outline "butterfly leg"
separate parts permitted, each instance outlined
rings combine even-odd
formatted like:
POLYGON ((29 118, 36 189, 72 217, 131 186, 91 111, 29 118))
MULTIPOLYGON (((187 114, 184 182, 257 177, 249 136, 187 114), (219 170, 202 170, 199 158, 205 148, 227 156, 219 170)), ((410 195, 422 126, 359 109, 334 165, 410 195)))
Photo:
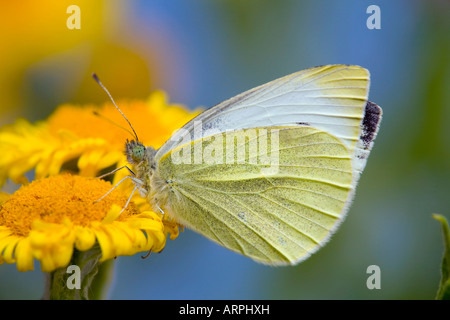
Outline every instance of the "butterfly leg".
POLYGON ((122 179, 114 186, 104 195, 99 199, 94 202, 95 203, 99 202, 100 201, 104 198, 116 188, 126 179, 131 179, 136 185, 135 189, 134 188, 133 192, 134 194, 134 191, 137 188, 143 185, 143 182, 139 179, 133 176, 127 176, 122 179))
POLYGON ((156 204, 155 205, 162 215, 164 215, 164 211, 156 204))
POLYGON ((123 166, 119 168, 116 168, 116 169, 112 171, 97 177, 96 178, 96 179, 100 179, 113 174, 118 171, 125 168, 134 176, 136 176, 136 174, 127 166, 123 166))
POLYGON ((120 212, 119 215, 127 208, 129 204, 134 193, 138 187, 138 185, 135 185, 135 186, 128 199, 127 202, 123 208, 120 212))

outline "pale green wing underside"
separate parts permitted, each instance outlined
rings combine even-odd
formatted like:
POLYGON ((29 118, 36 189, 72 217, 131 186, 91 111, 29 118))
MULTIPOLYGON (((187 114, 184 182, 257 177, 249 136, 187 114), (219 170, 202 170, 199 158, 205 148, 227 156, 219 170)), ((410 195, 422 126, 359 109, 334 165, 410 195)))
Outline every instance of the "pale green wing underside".
POLYGON ((284 126, 286 127, 253 128, 257 133, 241 130, 219 134, 190 143, 172 150, 159 160, 158 169, 159 176, 169 184, 164 192, 168 192, 165 210, 183 224, 225 247, 263 263, 277 265, 297 263, 305 259, 326 241, 344 216, 352 189, 351 155, 342 142, 333 136, 316 128, 301 126, 284 126), (225 141, 233 135, 233 149, 226 149, 230 144, 225 141), (258 150, 255 154, 255 138, 258 142, 258 150), (201 149, 203 157, 197 155, 201 149), (269 152, 263 150, 266 145, 269 152))
POLYGON ((378 130, 382 112, 378 106, 368 101, 370 78, 369 71, 359 66, 351 65, 325 65, 304 70, 291 74, 244 92, 205 111, 189 122, 179 131, 172 136, 157 152, 156 159, 158 161, 171 150, 190 141, 201 138, 201 134, 205 136, 229 130, 263 127, 301 125, 317 128, 338 138, 347 147, 352 158, 353 178, 352 185, 354 189, 364 168, 378 130), (203 127, 200 136, 195 132, 195 127, 199 124, 203 127))

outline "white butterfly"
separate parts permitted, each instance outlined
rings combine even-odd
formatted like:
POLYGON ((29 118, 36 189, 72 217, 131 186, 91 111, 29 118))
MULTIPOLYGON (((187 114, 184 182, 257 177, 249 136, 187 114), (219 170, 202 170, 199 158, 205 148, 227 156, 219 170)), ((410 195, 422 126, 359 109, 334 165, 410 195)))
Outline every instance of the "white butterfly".
POLYGON ((245 92, 201 113, 170 138, 159 150, 144 146, 138 141, 126 142, 126 152, 129 162, 135 166, 136 176, 132 178, 142 195, 148 198, 153 207, 171 216, 181 223, 223 246, 263 263, 275 265, 295 264, 305 259, 327 242, 343 220, 350 206, 360 175, 364 168, 378 130, 382 112, 381 108, 368 100, 370 77, 368 70, 358 66, 344 65, 327 65, 304 70, 273 81, 245 92), (277 163, 269 163, 277 170, 268 174, 268 164, 254 159, 262 156, 260 149, 265 146, 271 155, 277 154, 277 163), (229 155, 238 157, 239 147, 243 150, 241 159, 229 162, 229 155), (212 156, 214 161, 207 160, 205 154, 212 156), (258 141, 254 150, 252 143, 258 141), (196 132, 200 124, 201 133, 196 132), (234 147, 231 154, 226 151, 234 147), (178 161, 182 157, 186 161, 178 161))

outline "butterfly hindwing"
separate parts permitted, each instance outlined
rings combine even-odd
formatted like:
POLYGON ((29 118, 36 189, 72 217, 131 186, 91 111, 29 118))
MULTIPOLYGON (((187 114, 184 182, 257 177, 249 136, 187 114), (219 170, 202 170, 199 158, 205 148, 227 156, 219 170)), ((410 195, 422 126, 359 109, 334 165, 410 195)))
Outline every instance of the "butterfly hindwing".
POLYGON ((263 263, 278 265, 285 264, 294 264, 306 258, 324 243, 345 215, 344 208, 352 188, 351 156, 346 146, 337 138, 319 129, 303 126, 284 126, 286 127, 254 128, 222 133, 181 146, 168 153, 158 163, 158 173, 161 179, 168 182, 165 210, 183 224, 229 249, 243 254, 263 263), (194 153, 205 152, 201 161, 196 161, 194 153), (233 150, 230 154, 230 134, 233 138, 233 150), (251 151, 256 144, 258 148, 257 156, 251 151), (205 158, 212 155, 215 161, 205 158), (189 161, 186 155, 189 151, 191 156, 189 161), (222 156, 217 157, 216 152, 222 156))

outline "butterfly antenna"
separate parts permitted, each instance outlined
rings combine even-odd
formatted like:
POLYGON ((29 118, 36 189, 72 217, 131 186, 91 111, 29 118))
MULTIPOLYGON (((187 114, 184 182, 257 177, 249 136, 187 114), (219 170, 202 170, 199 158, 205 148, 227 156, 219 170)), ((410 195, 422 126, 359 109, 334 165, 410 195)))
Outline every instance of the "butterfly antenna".
POLYGON ((126 128, 118 124, 104 116, 96 111, 93 111, 93 114, 98 117, 102 119, 119 128, 127 132, 131 135, 133 136, 133 132, 132 132, 126 128))
POLYGON ((138 136, 137 135, 129 120, 128 120, 124 114, 116 104, 114 100, 109 92, 106 88, 101 82, 98 77, 94 72, 92 75, 92 76, 94 79, 102 88, 108 95, 116 108, 121 114, 125 119, 127 121, 133 132, 137 142, 139 142, 138 136))

